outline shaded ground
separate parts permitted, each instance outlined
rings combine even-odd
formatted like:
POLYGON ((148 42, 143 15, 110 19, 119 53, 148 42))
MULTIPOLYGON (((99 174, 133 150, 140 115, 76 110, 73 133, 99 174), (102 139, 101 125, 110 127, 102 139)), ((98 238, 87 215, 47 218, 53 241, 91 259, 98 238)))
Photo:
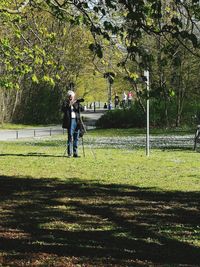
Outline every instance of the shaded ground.
POLYGON ((195 245, 195 240, 199 240, 200 226, 200 207, 199 202, 200 192, 159 192, 126 185, 110 185, 88 182, 84 183, 77 178, 73 178, 67 182, 56 179, 35 179, 23 177, 14 177, 0 176, 0 266, 200 266, 200 248, 195 245))

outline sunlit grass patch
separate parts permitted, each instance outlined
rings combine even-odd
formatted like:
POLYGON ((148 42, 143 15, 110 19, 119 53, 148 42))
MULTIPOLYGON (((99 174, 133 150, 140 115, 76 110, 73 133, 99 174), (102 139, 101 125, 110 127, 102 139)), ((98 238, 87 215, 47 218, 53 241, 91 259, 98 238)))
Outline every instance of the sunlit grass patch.
POLYGON ((169 237, 177 240, 181 240, 183 242, 187 242, 185 243, 191 244, 197 247, 200 247, 200 226, 192 227, 188 226, 188 227, 183 224, 176 224, 172 225, 170 224, 168 225, 161 225, 163 226, 159 229, 159 233, 169 237))
POLYGON ((44 127, 49 126, 55 126, 55 124, 53 125, 42 125, 42 124, 40 125, 36 124, 38 125, 30 124, 25 124, 9 123, 5 123, 1 124, 0 122, 0 130, 5 130, 3 129, 10 130, 14 130, 34 128, 44 127))

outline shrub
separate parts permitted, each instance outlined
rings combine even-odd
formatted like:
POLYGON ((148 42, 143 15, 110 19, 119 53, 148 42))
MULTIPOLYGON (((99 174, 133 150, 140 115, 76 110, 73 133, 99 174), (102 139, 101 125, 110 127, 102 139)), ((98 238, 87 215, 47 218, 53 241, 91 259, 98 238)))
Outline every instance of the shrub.
POLYGON ((144 127, 146 123, 146 118, 145 114, 141 111, 141 109, 138 104, 139 103, 135 103, 131 108, 127 109, 117 109, 108 111, 96 122, 96 126, 100 128, 123 128, 140 127, 144 127))
POLYGON ((61 92, 58 87, 53 88, 47 84, 43 83, 44 84, 32 85, 32 88, 24 92, 21 103, 18 107, 13 117, 13 122, 18 123, 24 123, 43 124, 56 123, 61 122, 61 111, 60 113, 61 105, 61 92))

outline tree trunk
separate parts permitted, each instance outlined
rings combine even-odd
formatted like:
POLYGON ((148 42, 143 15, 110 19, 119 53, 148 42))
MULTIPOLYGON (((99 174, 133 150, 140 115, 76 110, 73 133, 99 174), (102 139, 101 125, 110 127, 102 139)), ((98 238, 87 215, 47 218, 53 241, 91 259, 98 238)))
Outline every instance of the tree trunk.
POLYGON ((181 65, 179 67, 179 72, 178 81, 177 86, 178 84, 177 101, 177 106, 176 123, 176 127, 180 127, 181 123, 181 119, 182 115, 184 101, 185 95, 185 89, 183 76, 184 72, 183 70, 184 56, 186 55, 183 55, 181 59, 181 65))
POLYGON ((167 127, 169 126, 168 109, 168 100, 169 102, 168 94, 166 90, 165 81, 165 75, 162 64, 162 52, 161 50, 162 46, 161 41, 161 37, 157 37, 157 46, 158 54, 157 58, 158 74, 158 80, 159 78, 158 84, 159 82, 159 87, 163 89, 162 90, 164 95, 164 111, 165 119, 164 117, 165 122, 165 126, 167 127))
POLYGON ((184 100, 185 90, 181 82, 179 84, 177 99, 177 107, 176 122, 176 127, 180 127, 181 123, 181 121, 183 106, 184 100))

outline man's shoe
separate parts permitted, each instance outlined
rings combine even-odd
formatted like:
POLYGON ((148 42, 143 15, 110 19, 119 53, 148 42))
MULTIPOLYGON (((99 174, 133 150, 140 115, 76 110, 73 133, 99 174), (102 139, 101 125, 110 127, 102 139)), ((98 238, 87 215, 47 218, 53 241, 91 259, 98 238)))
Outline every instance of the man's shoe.
POLYGON ((67 158, 71 158, 72 156, 73 155, 68 155, 67 158))
POLYGON ((74 154, 73 157, 75 158, 79 158, 81 157, 76 154, 74 154))

